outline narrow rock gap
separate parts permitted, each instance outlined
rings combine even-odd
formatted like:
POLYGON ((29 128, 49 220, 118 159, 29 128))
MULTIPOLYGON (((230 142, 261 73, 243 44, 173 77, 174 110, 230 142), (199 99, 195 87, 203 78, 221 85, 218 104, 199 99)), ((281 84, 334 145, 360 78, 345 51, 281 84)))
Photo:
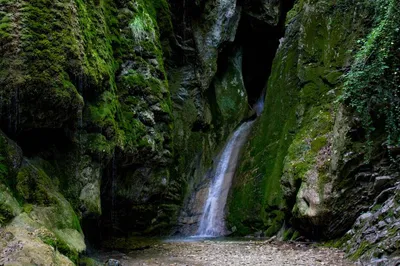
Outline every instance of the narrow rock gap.
POLYGON ((281 11, 279 21, 277 25, 270 25, 263 21, 261 21, 243 12, 236 37, 236 42, 243 47, 243 77, 248 96, 249 105, 252 106, 255 104, 266 88, 271 71, 274 58, 280 43, 280 39, 283 38, 285 30, 285 20, 287 12, 293 7, 294 1, 292 0, 284 0, 281 5, 281 11))

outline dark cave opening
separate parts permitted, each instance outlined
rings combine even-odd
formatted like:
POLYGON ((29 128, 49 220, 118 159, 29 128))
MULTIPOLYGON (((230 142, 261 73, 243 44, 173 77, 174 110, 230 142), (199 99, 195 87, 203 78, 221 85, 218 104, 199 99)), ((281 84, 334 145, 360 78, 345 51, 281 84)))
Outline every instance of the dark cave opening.
MULTIPOLYGON (((265 92, 267 84, 271 71, 274 58, 280 44, 280 39, 283 38, 285 30, 285 21, 287 12, 293 7, 294 1, 292 0, 284 0, 281 5, 281 13, 278 24, 276 26, 268 24, 244 12, 243 11, 239 24, 235 44, 243 48, 243 60, 242 65, 243 77, 248 96, 248 101, 250 106, 254 105, 260 97, 265 97, 265 92)), ((243 5, 246 3, 240 3, 243 5)))
POLYGON ((261 95, 266 86, 268 78, 270 74, 274 57, 277 49, 279 45, 280 31, 277 27, 267 25, 256 20, 247 15, 243 15, 239 26, 237 39, 243 48, 243 61, 242 65, 243 73, 243 77, 248 96, 248 100, 251 107, 256 102, 261 95))

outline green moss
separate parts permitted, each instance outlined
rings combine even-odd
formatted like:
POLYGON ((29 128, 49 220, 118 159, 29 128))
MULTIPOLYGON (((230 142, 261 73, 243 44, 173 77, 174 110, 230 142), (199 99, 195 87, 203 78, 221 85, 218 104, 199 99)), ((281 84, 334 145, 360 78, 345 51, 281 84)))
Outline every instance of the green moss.
POLYGON ((335 239, 328 241, 322 244, 327 247, 331 247, 341 249, 343 249, 348 241, 351 239, 351 235, 349 234, 345 234, 345 235, 337 239, 335 239))
POLYGON ((55 250, 66 256, 72 261, 76 263, 77 262, 79 257, 79 253, 75 250, 73 249, 61 238, 49 231, 43 231, 43 229, 39 235, 38 235, 41 240, 46 244, 53 247, 55 250))
POLYGON ((380 204, 375 204, 371 210, 371 211, 375 212, 381 209, 382 207, 382 205, 380 204))
MULTIPOLYGON (((233 186, 229 207, 228 219, 230 226, 235 226, 245 232, 252 230, 250 219, 257 220, 261 228, 269 228, 273 221, 282 222, 274 212, 290 213, 296 201, 296 194, 311 169, 318 173, 321 191, 330 178, 326 153, 330 148, 335 115, 338 105, 334 103, 340 93, 343 70, 351 55, 348 51, 353 47, 358 37, 364 33, 366 26, 361 26, 364 13, 355 4, 335 5, 328 1, 323 3, 316 9, 309 9, 310 2, 298 0, 287 16, 287 23, 292 24, 287 29, 286 36, 274 60, 271 75, 269 79, 264 112, 255 125, 253 132, 240 163, 233 186), (361 18, 355 24, 354 15, 361 18)), ((276 226, 272 232, 280 227, 276 226)))
POLYGON ((221 78, 220 74, 214 79, 215 95, 217 106, 221 115, 219 123, 234 127, 242 120, 247 113, 248 107, 247 95, 242 75, 242 53, 239 49, 229 60, 228 66, 221 78))
POLYGON ((31 204, 24 204, 23 207, 23 211, 28 214, 30 214, 33 209, 33 205, 31 204))
POLYGON ((56 250, 68 257, 71 261, 76 262, 78 261, 79 256, 79 252, 71 248, 66 242, 61 239, 58 239, 55 245, 56 250))
POLYGON ((289 24, 300 12, 304 4, 304 0, 297 0, 294 5, 292 9, 287 13, 286 18, 286 24, 289 24))
POLYGON ((8 205, 3 202, 0 202, 0 225, 2 226, 8 223, 15 215, 13 212, 13 210, 8 205))
POLYGON ((264 226, 269 229, 264 232, 265 236, 270 237, 274 235, 281 229, 284 222, 284 214, 283 212, 279 210, 275 210, 268 213, 269 220, 266 223, 264 220, 264 226))
POLYGON ((47 166, 48 162, 38 159, 36 160, 25 160, 17 174, 8 176, 9 179, 15 179, 15 192, 11 194, 11 190, 5 185, 0 183, 0 221, 1 225, 8 223, 12 218, 17 217, 13 221, 17 220, 17 224, 22 221, 19 217, 25 215, 26 221, 32 221, 31 227, 39 230, 39 238, 45 243, 54 247, 74 261, 76 261, 78 254, 85 249, 85 245, 79 220, 68 201, 57 191, 58 180, 55 178, 50 178, 41 166, 47 166))
POLYGON ((78 261, 78 265, 81 266, 101 266, 104 264, 92 258, 84 256, 85 257, 80 257, 78 261))
POLYGON ((53 186, 49 178, 43 170, 34 168, 30 164, 21 168, 16 178, 17 180, 16 190, 25 202, 32 203, 43 205, 49 205, 55 202, 53 196, 48 193, 49 189, 53 186))
MULTIPOLYGON (((273 71, 270 78, 269 87, 267 91, 265 109, 263 114, 255 124, 248 144, 244 149, 244 154, 237 173, 237 179, 232 189, 232 198, 229 202, 229 213, 228 220, 230 225, 237 227, 240 234, 244 233, 250 229, 247 220, 251 221, 252 217, 257 217, 259 226, 263 227, 263 223, 269 224, 270 216, 266 211, 266 206, 274 206, 274 209, 282 209, 283 197, 280 185, 280 178, 283 166, 283 160, 285 156, 291 140, 293 137, 292 131, 296 126, 296 90, 290 91, 286 88, 296 88, 297 82, 294 72, 296 69, 288 67, 292 64, 294 65, 297 60, 296 50, 292 49, 284 52, 277 55, 274 65, 282 69, 273 71), (285 65, 278 64, 283 61, 288 63, 285 65), (282 79, 282 83, 277 81, 282 79), (277 101, 271 99, 281 99, 277 101)), ((276 231, 280 229, 276 227, 276 231)))
POLYGON ((318 137, 314 139, 311 143, 311 151, 316 152, 318 152, 320 149, 328 144, 327 142, 327 138, 323 136, 322 137, 318 137))
POLYGON ((400 42, 398 19, 400 12, 398 1, 375 1, 370 4, 372 4, 375 10, 374 23, 371 31, 365 39, 357 40, 361 47, 355 56, 355 61, 352 65, 351 71, 346 74, 345 78, 343 99, 354 109, 361 119, 362 125, 366 131, 368 154, 367 159, 370 159, 373 149, 372 140, 378 142, 375 135, 386 135, 386 140, 384 143, 388 148, 400 145, 400 128, 399 89, 398 85, 400 81, 399 69, 400 65, 400 58, 396 55, 400 50, 399 46, 400 42), (384 128, 384 132, 376 132, 376 128, 384 128))
POLYGON ((364 253, 370 249, 370 243, 367 241, 363 241, 359 246, 359 247, 350 257, 350 259, 355 260, 356 260, 361 257, 364 253))
MULTIPOLYGON (((25 118, 19 126, 24 127, 41 126, 50 128, 76 117, 76 111, 83 106, 83 102, 76 89, 69 80, 68 71, 68 64, 78 57, 76 48, 77 44, 72 36, 70 19, 71 15, 67 4, 62 4, 58 1, 54 6, 52 1, 41 0, 20 5, 9 2, 4 5, 5 17, 14 12, 10 10, 18 10, 16 17, 12 17, 13 23, 9 31, 18 46, 17 50, 15 45, 3 46, 4 58, 0 63, 0 70, 5 78, 0 80, 4 88, 2 92, 3 106, 4 110, 9 110, 13 98, 18 94, 20 108, 20 112, 25 118), (32 108, 31 102, 41 103, 32 108), (15 57, 15 51, 19 51, 15 57)), ((11 117, 13 124, 18 123, 17 117, 11 117)))

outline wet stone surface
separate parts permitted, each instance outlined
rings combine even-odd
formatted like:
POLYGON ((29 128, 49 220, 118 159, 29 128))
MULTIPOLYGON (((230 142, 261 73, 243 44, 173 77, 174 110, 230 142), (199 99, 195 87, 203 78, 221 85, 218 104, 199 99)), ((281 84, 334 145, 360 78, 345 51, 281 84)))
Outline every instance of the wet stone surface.
POLYGON ((160 243, 153 246, 151 248, 123 253, 115 252, 101 255, 118 259, 122 265, 202 265, 269 265, 273 266, 288 265, 355 265, 344 258, 344 253, 334 249, 313 246, 301 244, 293 244, 277 242, 257 241, 213 241, 205 240, 203 241, 173 241, 160 243))

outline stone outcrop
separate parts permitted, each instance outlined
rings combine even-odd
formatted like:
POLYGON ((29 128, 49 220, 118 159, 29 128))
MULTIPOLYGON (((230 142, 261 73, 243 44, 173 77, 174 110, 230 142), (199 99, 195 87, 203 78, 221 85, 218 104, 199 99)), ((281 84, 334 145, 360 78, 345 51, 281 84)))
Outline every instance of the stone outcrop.
POLYGON ((351 230, 348 231, 338 246, 343 248, 352 258, 360 258, 362 262, 367 263, 373 262, 388 265, 394 265, 400 261, 400 258, 397 252, 400 241, 400 223, 399 221, 400 213, 399 182, 394 185, 382 191, 368 210, 358 217, 351 230))
POLYGON ((5 265, 16 264, 55 264, 60 263, 71 266, 77 259, 79 254, 86 249, 83 233, 77 216, 71 205, 59 191, 59 180, 56 176, 47 174, 42 167, 45 162, 40 159, 29 159, 23 156, 20 148, 1 133, 0 138, 1 150, 1 173, 0 196, 0 233, 1 237, 0 248, 0 263, 5 265))
MULTIPOLYGON (((238 234, 247 234, 262 229, 266 235, 274 235, 284 226, 290 226, 309 238, 318 239, 331 239, 340 237, 349 230, 360 215, 370 209, 384 191, 393 186, 398 177, 398 151, 389 145, 385 146, 384 140, 388 133, 396 136, 396 130, 392 133, 381 131, 382 124, 376 120, 368 120, 377 130, 369 134, 364 122, 365 114, 360 114, 363 102, 356 99, 358 95, 351 95, 352 99, 346 98, 351 93, 360 74, 358 64, 371 65, 363 71, 382 73, 372 67, 386 64, 398 66, 395 52, 375 65, 377 59, 373 58, 371 63, 363 57, 364 49, 377 50, 384 46, 375 36, 381 34, 391 36, 391 45, 398 45, 398 38, 390 33, 396 30, 394 19, 398 14, 399 4, 388 0, 388 9, 382 2, 371 5, 367 2, 351 3, 347 1, 298 1, 286 17, 286 31, 276 55, 268 83, 264 112, 255 127, 237 174, 231 197, 228 218, 231 226, 238 229, 238 234), (360 46, 364 37, 370 46, 360 46)), ((384 256, 389 257, 392 251, 371 255, 380 244, 385 245, 384 237, 368 245, 360 243, 368 230, 372 228, 371 221, 352 235, 348 246, 351 253, 356 253, 354 259, 365 253, 368 258, 384 256)), ((291 229, 282 235, 286 239, 295 238, 299 235, 291 229)), ((371 106, 369 116, 381 112, 371 106)), ((391 115, 393 105, 388 104, 387 116, 391 115)), ((396 68, 391 68, 385 75, 392 76, 396 68)), ((394 87, 387 86, 386 90, 391 91, 394 87)), ((384 85, 384 76, 376 76, 381 79, 384 85)))

